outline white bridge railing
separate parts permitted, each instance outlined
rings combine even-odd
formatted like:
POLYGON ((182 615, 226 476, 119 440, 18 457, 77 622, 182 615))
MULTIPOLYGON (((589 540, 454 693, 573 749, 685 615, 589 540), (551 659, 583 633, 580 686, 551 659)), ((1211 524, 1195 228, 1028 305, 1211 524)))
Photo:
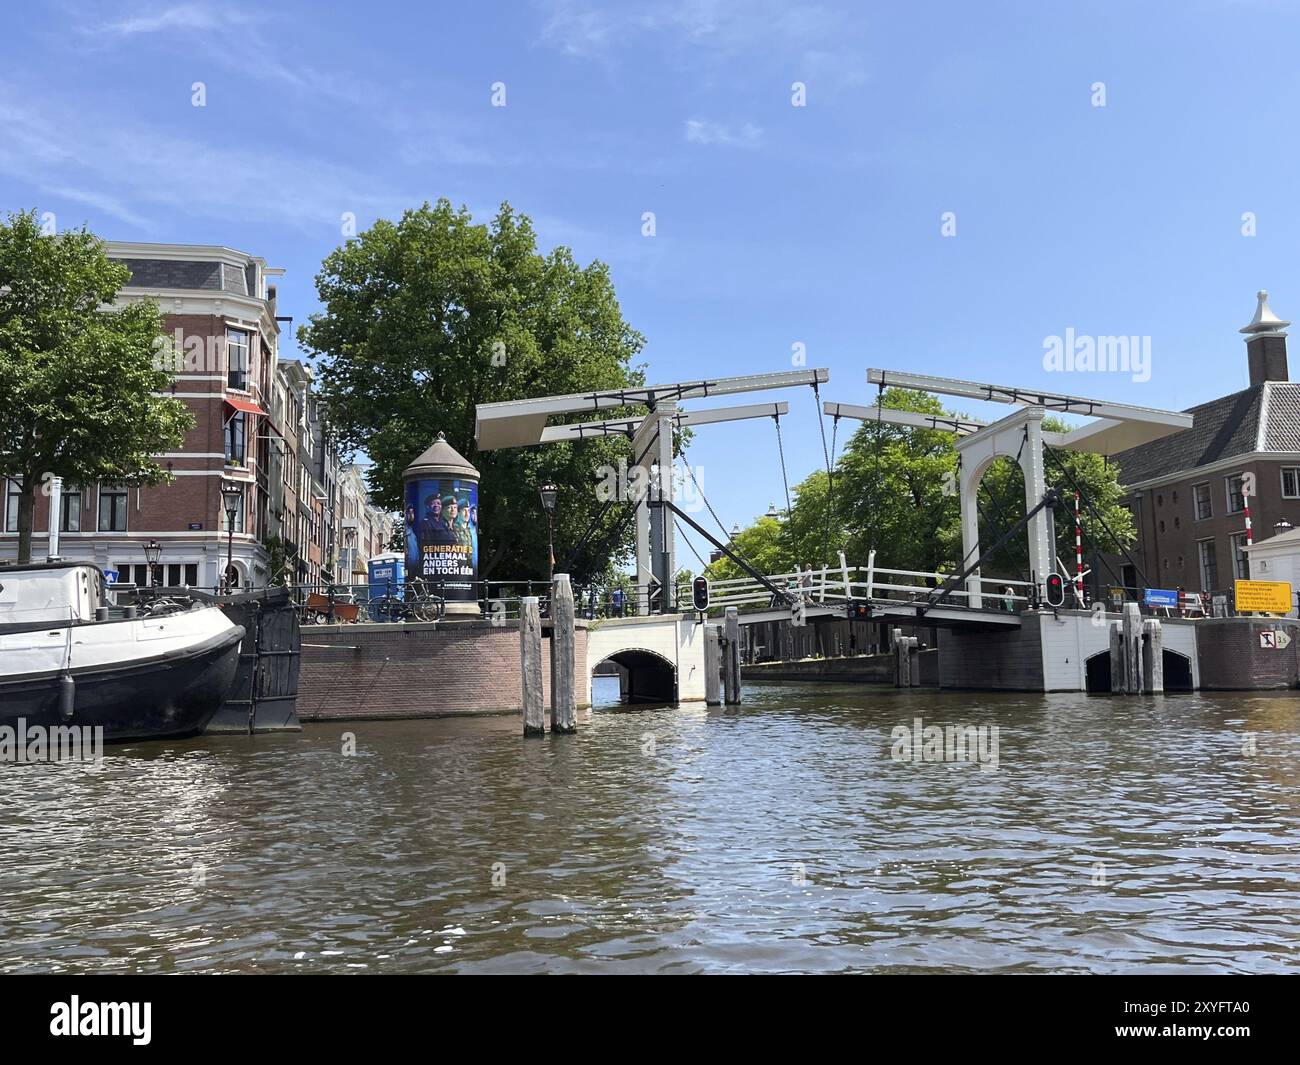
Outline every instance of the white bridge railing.
MULTIPOLYGON (((839 606, 848 602, 903 603, 925 599, 952 576, 948 573, 887 569, 874 565, 874 551, 866 567, 843 565, 769 575, 768 580, 789 597, 802 599, 805 605, 839 606)), ((986 576, 972 579, 980 590, 974 591, 958 585, 945 593, 939 604, 966 606, 971 594, 980 594, 992 600, 984 609, 1020 611, 1030 602, 1031 582, 986 576)), ((780 610, 787 600, 778 599, 770 589, 754 578, 743 577, 710 582, 710 610, 722 610, 730 606, 780 610)), ((691 587, 684 585, 679 588, 679 602, 690 603, 691 587)))

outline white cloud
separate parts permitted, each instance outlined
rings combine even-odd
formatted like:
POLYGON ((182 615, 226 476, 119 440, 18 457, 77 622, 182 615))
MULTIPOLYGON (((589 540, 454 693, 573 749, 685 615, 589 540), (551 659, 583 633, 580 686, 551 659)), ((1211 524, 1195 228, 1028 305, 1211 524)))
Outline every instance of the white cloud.
POLYGON ((88 205, 110 216, 132 225, 147 228, 148 220, 132 211, 116 199, 98 192, 65 186, 47 188, 48 194, 54 197, 88 205))
POLYGON ((188 35, 187 47, 198 46, 224 66, 246 76, 282 86, 323 99, 358 105, 375 103, 375 90, 333 69, 320 69, 301 56, 290 63, 283 56, 294 47, 290 26, 285 28, 288 38, 269 38, 261 31, 268 18, 231 4, 190 2, 147 10, 142 8, 127 16, 105 21, 96 18, 97 10, 76 20, 82 45, 91 49, 122 48, 132 39, 142 40, 151 36, 188 35), (237 47, 221 33, 238 33, 237 47))
POLYGON ((685 138, 687 142, 704 145, 720 145, 730 147, 752 148, 760 145, 762 141, 762 129, 750 122, 737 127, 732 127, 721 123, 699 119, 688 119, 685 124, 685 138))
POLYGON ((132 15, 99 24, 91 32, 119 37, 126 37, 177 30, 207 30, 251 22, 252 18, 234 7, 193 3, 184 3, 149 11, 143 9, 132 15))
POLYGON ((863 15, 818 4, 800 5, 783 0, 670 0, 652 5, 603 6, 588 0, 539 0, 545 15, 541 36, 542 43, 574 57, 611 64, 620 49, 642 49, 647 38, 656 38, 678 58, 711 66, 740 57, 762 59, 768 67, 780 67, 793 79, 820 79, 822 84, 837 88, 865 81, 866 21, 863 15))
POLYGON ((421 200, 421 196, 388 190, 370 174, 317 158, 291 156, 268 151, 236 152, 119 119, 109 122, 74 106, 61 108, 27 98, 20 103, 0 90, 0 173, 37 187, 43 195, 67 197, 135 225, 150 228, 149 208, 199 217, 273 222, 318 232, 323 228, 337 230, 341 213, 352 210, 360 219, 380 214, 392 216, 421 200))

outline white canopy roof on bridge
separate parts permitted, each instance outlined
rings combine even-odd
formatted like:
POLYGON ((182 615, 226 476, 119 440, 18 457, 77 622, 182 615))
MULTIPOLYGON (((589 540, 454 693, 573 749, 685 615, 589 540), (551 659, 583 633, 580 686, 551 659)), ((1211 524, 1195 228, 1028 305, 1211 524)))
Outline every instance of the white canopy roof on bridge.
POLYGON ((868 382, 886 387, 893 386, 984 401, 1026 406, 1041 406, 1050 411, 1090 417, 1097 420, 1059 436, 1052 442, 1055 446, 1109 456, 1192 427, 1194 417, 1190 414, 1030 389, 873 368, 867 371, 868 382))
MULTIPOLYGON (((626 432, 633 419, 620 419, 602 428, 599 422, 584 423, 583 430, 555 427, 561 432, 547 432, 550 417, 589 411, 593 413, 629 406, 646 406, 663 401, 676 401, 788 387, 826 383, 829 378, 828 370, 817 368, 659 385, 641 386, 477 405, 476 440, 479 451, 522 446, 579 438, 609 431, 626 432)), ((713 415, 707 418, 700 417, 695 424, 786 412, 760 409, 774 404, 690 413, 682 424, 691 424, 694 416, 713 415)), ((636 417, 633 432, 642 419, 636 417)))

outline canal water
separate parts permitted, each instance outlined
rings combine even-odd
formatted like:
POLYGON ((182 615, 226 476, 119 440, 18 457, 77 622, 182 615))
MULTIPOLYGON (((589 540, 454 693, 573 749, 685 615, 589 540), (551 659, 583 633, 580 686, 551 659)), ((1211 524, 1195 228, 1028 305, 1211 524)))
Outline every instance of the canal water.
MULTIPOLYGON (((576 736, 523 741, 516 717, 312 726, 299 735, 202 739, 111 748, 100 766, 0 765, 0 972, 124 972, 149 971, 401 973, 418 972, 1270 972, 1300 969, 1300 700, 1291 695, 1226 694, 1136 698, 910 692, 859 686, 749 685, 742 709, 597 710, 576 736), (912 746, 931 726, 984 729, 949 760, 947 742, 912 746), (344 731, 355 733, 355 753, 345 753, 344 731)), ((610 681, 598 681, 598 699, 611 700, 610 681)))

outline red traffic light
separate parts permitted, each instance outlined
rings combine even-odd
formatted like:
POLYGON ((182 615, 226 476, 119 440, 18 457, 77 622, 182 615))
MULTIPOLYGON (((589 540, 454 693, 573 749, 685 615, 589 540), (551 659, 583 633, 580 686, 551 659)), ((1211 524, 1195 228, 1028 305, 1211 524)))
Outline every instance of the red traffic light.
POLYGON ((1059 607, 1064 604, 1065 596, 1065 583, 1063 578, 1058 572, 1047 575, 1046 582, 1046 597, 1048 605, 1054 607, 1059 607))
POLYGON ((709 608, 710 600, 710 586, 707 578, 700 576, 694 579, 692 588, 693 606, 696 611, 705 611, 709 608))

